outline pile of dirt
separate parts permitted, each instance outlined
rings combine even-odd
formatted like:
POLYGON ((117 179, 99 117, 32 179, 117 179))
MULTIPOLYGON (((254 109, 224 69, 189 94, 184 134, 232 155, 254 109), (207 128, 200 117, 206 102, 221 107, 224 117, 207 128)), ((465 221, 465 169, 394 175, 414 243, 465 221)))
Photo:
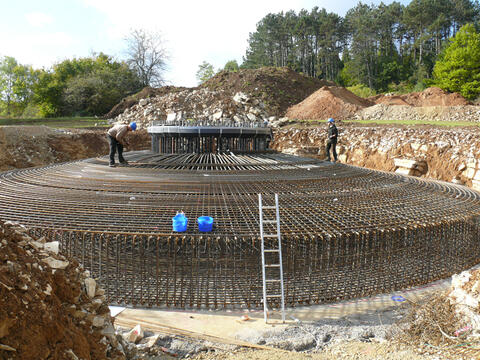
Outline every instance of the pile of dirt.
POLYGON ((325 86, 320 89, 298 104, 291 107, 287 110, 286 117, 291 119, 310 120, 317 120, 326 119, 331 117, 337 119, 348 119, 354 117, 356 112, 366 107, 373 105, 370 101, 357 96, 348 90, 342 87, 332 86, 325 86))
POLYGON ((114 118, 122 113, 127 109, 137 104, 141 99, 145 99, 157 96, 161 96, 168 93, 172 93, 180 91, 187 89, 183 87, 166 86, 159 88, 153 88, 148 86, 143 89, 139 92, 122 99, 120 103, 116 104, 103 118, 109 119, 114 118))
POLYGON ((105 301, 104 290, 98 287, 87 271, 83 271, 76 261, 58 254, 58 242, 46 243, 44 238, 36 238, 28 235, 26 229, 17 224, 0 222, 0 358, 5 359, 20 359, 24 360, 51 359, 125 359, 117 341, 109 309, 105 301))
POLYGON ((112 122, 119 123, 134 121, 141 127, 146 127, 153 121, 160 120, 167 121, 207 121, 211 123, 250 123, 270 121, 275 121, 284 115, 287 108, 301 101, 324 85, 336 85, 333 83, 302 75, 287 68, 264 67, 259 69, 243 69, 236 72, 220 72, 197 88, 182 88, 166 87, 158 89, 147 89, 133 98, 125 99, 106 115, 112 122))
POLYGON ((300 102, 323 86, 336 86, 333 82, 310 77, 298 73, 286 67, 264 67, 257 69, 242 69, 237 72, 232 72, 222 71, 204 83, 199 87, 211 90, 221 90, 231 96, 239 92, 247 93, 250 97, 257 99, 265 104, 266 110, 271 116, 283 117, 287 109, 291 106, 300 102))
POLYGON ((407 105, 416 107, 431 106, 453 106, 470 105, 471 103, 458 93, 449 93, 437 87, 430 87, 421 92, 415 92, 401 95, 385 94, 367 98, 371 101, 377 104, 392 105, 407 105))

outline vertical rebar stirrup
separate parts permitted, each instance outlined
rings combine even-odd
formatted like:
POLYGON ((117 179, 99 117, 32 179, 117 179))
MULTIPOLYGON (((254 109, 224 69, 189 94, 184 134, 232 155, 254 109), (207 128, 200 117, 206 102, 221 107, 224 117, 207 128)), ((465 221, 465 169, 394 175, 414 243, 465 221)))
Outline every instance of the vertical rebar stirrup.
POLYGON ((258 193, 259 205, 259 221, 261 241, 262 269, 263 291, 264 319, 267 324, 268 303, 267 298, 280 298, 281 304, 282 322, 285 322, 285 310, 283 272, 282 258, 281 239, 280 224, 279 207, 278 194, 275 194, 275 206, 263 206, 262 201, 262 195, 258 193), (280 294, 277 293, 273 294, 267 294, 267 282, 280 282, 280 294), (267 209, 275 209, 276 215, 276 220, 263 220, 263 210, 267 209), (264 238, 276 238, 278 242, 277 248, 265 249, 264 238), (276 234, 264 234, 264 223, 269 223, 276 224, 276 234), (266 267, 274 268, 278 268, 278 278, 266 278, 266 267), (278 263, 267 263, 265 255, 266 252, 273 253, 278 255, 278 263))

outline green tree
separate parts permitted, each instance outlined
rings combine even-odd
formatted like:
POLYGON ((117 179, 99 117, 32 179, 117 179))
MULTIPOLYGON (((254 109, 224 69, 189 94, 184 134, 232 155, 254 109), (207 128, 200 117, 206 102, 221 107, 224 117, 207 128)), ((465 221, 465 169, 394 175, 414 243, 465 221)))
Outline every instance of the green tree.
POLYGON ((34 100, 43 116, 69 116, 78 114, 85 115, 102 115, 110 110, 110 108, 128 94, 140 90, 142 86, 142 81, 134 71, 130 69, 126 63, 114 61, 110 56, 101 53, 90 57, 65 60, 55 65, 49 70, 40 72, 34 91, 34 100))
POLYGON ((19 64, 14 57, 5 56, 0 62, 0 90, 1 112, 7 116, 20 116, 28 104, 32 97, 32 90, 33 84, 37 81, 38 73, 28 66, 19 64))
POLYGON ((239 70, 239 66, 236 60, 229 60, 225 65, 223 70, 224 70, 228 72, 236 72, 239 70))
POLYGON ((196 77, 200 84, 204 82, 214 76, 215 73, 213 65, 204 61, 199 65, 198 70, 196 74, 196 77))
POLYGON ((445 90, 460 93, 465 97, 469 99, 475 99, 480 93, 480 35, 475 29, 474 24, 468 24, 463 26, 449 42, 440 59, 436 62, 433 73, 434 79, 433 83, 445 90))
POLYGON ((125 63, 118 63, 114 62, 106 66, 92 71, 86 74, 71 78, 67 83, 62 95, 64 103, 70 114, 77 115, 102 115, 106 113, 127 94, 142 87, 142 83, 135 73, 131 71, 125 63))

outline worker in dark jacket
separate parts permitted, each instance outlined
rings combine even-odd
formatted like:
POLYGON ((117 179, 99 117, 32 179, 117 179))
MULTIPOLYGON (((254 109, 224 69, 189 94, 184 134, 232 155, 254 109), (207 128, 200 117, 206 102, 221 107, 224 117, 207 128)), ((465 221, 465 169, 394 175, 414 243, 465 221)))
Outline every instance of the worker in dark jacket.
POLYGON ((337 160, 337 155, 336 148, 338 136, 338 131, 333 118, 329 118, 327 122, 328 124, 328 136, 327 143, 326 147, 327 161, 331 161, 330 152, 330 148, 332 148, 332 152, 335 163, 337 160))
POLYGON ((109 129, 107 133, 107 138, 109 142, 110 146, 110 155, 109 153, 110 161, 110 167, 115 167, 115 154, 118 149, 118 158, 120 163, 127 165, 128 163, 123 157, 123 147, 128 145, 125 138, 126 134, 130 131, 135 131, 137 126, 135 122, 133 122, 128 125, 124 124, 118 124, 109 129))

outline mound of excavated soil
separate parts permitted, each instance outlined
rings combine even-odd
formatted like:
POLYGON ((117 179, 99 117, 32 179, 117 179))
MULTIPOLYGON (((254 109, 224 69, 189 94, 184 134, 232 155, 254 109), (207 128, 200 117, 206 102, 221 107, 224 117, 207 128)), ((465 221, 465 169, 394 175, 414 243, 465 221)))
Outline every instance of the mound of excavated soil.
MULTIPOLYGON (((335 86, 333 82, 312 78, 298 73, 288 68, 264 67, 257 69, 242 69, 237 72, 220 72, 197 88, 190 88, 167 86, 157 89, 148 87, 136 94, 125 98, 103 117, 112 120, 138 104, 141 99, 150 99, 163 97, 166 99, 178 93, 184 97, 190 93, 195 94, 201 92, 216 94, 221 94, 220 98, 215 100, 219 103, 230 103, 233 96, 238 93, 246 94, 251 99, 263 104, 268 117, 272 116, 283 117, 287 108, 301 101, 324 85, 335 86)), ((173 107, 175 112, 191 113, 187 103, 185 110, 166 102, 165 106, 167 114, 173 107)), ((223 108, 217 108, 216 112, 230 110, 223 108)), ((204 104, 199 103, 199 107, 205 108, 204 104)))
POLYGON ((287 110, 286 116, 291 119, 314 119, 318 120, 330 118, 343 119, 353 118, 356 112, 366 107, 373 105, 370 101, 357 96, 348 90, 342 87, 332 86, 325 86, 320 89, 298 104, 291 107, 287 110))
POLYGON ((124 355, 116 350, 118 346, 109 309, 103 295, 103 290, 97 287, 94 280, 90 278, 88 273, 81 270, 76 261, 58 254, 58 243, 46 243, 41 239, 36 239, 29 236, 24 228, 18 225, 0 222, 0 358, 29 360, 46 359, 58 360, 62 359, 125 359, 124 355))
POLYGON ((335 83, 306 76, 298 73, 286 67, 263 67, 258 69, 242 69, 237 72, 230 72, 222 71, 201 85, 200 87, 212 90, 222 90, 227 95, 233 96, 235 93, 242 92, 264 103, 268 113, 273 116, 283 117, 287 109, 291 106, 298 103, 323 86, 328 85, 334 87, 335 83))
POLYGON ((417 107, 428 106, 453 106, 468 105, 471 103, 458 93, 449 93, 437 87, 430 87, 421 92, 417 92, 400 95, 378 95, 367 99, 377 104, 392 105, 408 105, 417 107))

